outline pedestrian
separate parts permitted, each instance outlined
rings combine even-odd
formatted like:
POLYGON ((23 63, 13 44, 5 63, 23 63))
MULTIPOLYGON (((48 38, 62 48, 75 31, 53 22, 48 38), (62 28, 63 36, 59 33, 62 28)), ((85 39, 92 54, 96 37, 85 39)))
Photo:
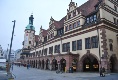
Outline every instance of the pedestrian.
POLYGON ((27 64, 27 69, 29 69, 29 64, 27 64))
POLYGON ((13 71, 13 65, 11 66, 12 68, 13 71))
POLYGON ((102 71, 102 77, 105 77, 105 68, 103 66, 102 71))
POLYGON ((100 67, 100 78, 102 75, 102 67, 100 67))

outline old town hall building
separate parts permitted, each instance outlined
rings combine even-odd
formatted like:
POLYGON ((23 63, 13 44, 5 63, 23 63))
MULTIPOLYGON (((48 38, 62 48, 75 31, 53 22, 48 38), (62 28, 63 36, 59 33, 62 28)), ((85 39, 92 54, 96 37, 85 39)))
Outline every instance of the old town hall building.
POLYGON ((49 26, 47 30, 43 29, 41 25, 39 35, 35 35, 35 28, 33 24, 33 16, 32 14, 29 18, 29 23, 26 28, 25 31, 23 45, 23 52, 20 60, 22 64, 30 64, 32 68, 37 68, 47 70, 55 70, 59 68, 64 71, 68 71, 69 67, 73 67, 74 71, 99 71, 100 66, 104 66, 107 72, 118 72, 118 0, 89 0, 85 3, 78 7, 76 3, 71 0, 69 4, 69 9, 67 9, 67 14, 59 21, 57 21, 51 17, 49 22, 49 26))

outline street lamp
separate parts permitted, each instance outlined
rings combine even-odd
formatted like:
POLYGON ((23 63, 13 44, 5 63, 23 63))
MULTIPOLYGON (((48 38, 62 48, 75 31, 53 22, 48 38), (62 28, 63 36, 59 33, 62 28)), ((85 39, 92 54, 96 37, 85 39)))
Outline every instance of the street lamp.
POLYGON ((14 22, 12 34, 11 40, 9 53, 8 58, 8 74, 10 74, 10 57, 12 45, 13 37, 14 33, 15 23, 17 21, 13 20, 15 21, 11 21, 14 22))

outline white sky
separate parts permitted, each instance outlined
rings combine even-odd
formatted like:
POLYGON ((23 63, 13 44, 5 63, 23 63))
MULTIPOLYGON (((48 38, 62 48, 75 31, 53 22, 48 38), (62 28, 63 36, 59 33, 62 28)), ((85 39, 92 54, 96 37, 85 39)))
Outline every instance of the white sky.
MULTIPOLYGON (((68 6, 71 0, 0 0, 0 45, 1 45, 3 49, 7 49, 8 45, 9 43, 10 45, 11 38, 13 27, 13 20, 16 20, 16 23, 14 35, 15 35, 14 38, 12 46, 12 49, 16 50, 17 49, 21 49, 22 47, 22 42, 24 39, 24 31, 26 26, 28 25, 29 21, 29 17, 33 11, 34 20, 34 24, 36 32, 36 35, 40 34, 39 33, 41 24, 44 29, 47 29, 49 25, 49 23, 51 16, 57 21, 63 18, 67 13, 67 9, 70 7, 68 6)), ((73 0, 74 2, 78 4, 78 6, 82 5, 84 3, 89 0, 73 0)))

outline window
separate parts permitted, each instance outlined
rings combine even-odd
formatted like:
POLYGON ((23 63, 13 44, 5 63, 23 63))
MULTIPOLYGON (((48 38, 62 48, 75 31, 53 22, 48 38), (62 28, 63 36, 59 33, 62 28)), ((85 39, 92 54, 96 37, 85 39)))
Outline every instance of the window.
POLYGON ((55 45, 55 53, 60 53, 60 45, 55 45))
POLYGON ((65 31, 68 31, 68 26, 66 26, 65 29, 65 31))
POLYGON ((98 41, 97 36, 95 36, 91 38, 92 46, 92 48, 98 48, 98 41))
POLYGON ((67 43, 66 44, 66 51, 70 51, 70 42, 69 42, 67 43))
POLYGON ((117 25, 118 23, 118 18, 117 20, 117 25))
POLYGON ((28 46, 28 49, 30 49, 30 46, 28 46))
POLYGON ((64 52, 66 52, 66 43, 64 43, 62 47, 63 47, 62 50, 64 52))
POLYGON ((98 20, 97 19, 96 13, 94 16, 94 21, 98 20))
POLYGON ((77 24, 77 26, 80 26, 80 21, 78 21, 77 24))
POLYGON ((52 39, 52 35, 51 33, 51 37, 52 39))
POLYGON ((113 51, 113 47, 112 43, 109 44, 110 50, 111 51, 113 51))
POLYGON ((76 16, 76 11, 73 12, 73 17, 76 16))
POLYGON ((31 41, 29 41, 29 44, 31 44, 31 41))
POLYGON ((69 25, 70 30, 72 30, 72 25, 69 25))
POLYGON ((90 43, 90 38, 85 38, 85 49, 90 49, 91 48, 90 43))
POLYGON ((62 50, 64 52, 70 51, 70 42, 66 43, 65 43, 61 46, 63 47, 62 50))
POLYGON ((89 23, 89 18, 87 18, 87 23, 89 23))
POLYGON ((112 18, 114 19, 114 23, 116 24, 116 18, 112 18))
POLYGON ((52 54, 53 52, 53 46, 51 47, 49 47, 49 54, 52 54))
POLYGON ((44 51, 44 55, 47 55, 47 47, 44 51))
POLYGON ((90 17, 90 21, 92 24, 93 20, 93 16, 90 17))
POLYGON ((114 4, 114 10, 117 11, 117 8, 114 4))
POLYGON ((74 23, 73 26, 73 28, 76 28, 76 23, 74 23))
POLYGON ((44 50, 42 48, 42 56, 44 54, 44 50))
POLYGON ((68 17, 68 19, 71 19, 71 14, 69 14, 68 17))
POLYGON ((77 40, 77 50, 82 50, 82 40, 77 40))
POLYGON ((111 39, 109 39, 109 45, 110 51, 113 51, 113 46, 112 43, 113 45, 113 40, 111 39))
POLYGON ((48 41, 47 40, 47 36, 45 37, 44 38, 44 42, 48 41))
POLYGON ((76 51, 76 41, 72 41, 72 51, 76 51))
POLYGON ((41 49, 39 52, 39 57, 41 54, 41 49))

